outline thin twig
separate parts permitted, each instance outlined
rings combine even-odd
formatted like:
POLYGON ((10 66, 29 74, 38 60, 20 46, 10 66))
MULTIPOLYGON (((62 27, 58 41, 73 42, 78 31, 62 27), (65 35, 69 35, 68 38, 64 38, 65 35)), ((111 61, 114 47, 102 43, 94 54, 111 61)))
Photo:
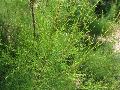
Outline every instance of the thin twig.
POLYGON ((35 0, 30 0, 31 13, 32 17, 33 30, 34 32, 33 33, 35 39, 35 34, 36 28, 35 19, 34 6, 35 0))

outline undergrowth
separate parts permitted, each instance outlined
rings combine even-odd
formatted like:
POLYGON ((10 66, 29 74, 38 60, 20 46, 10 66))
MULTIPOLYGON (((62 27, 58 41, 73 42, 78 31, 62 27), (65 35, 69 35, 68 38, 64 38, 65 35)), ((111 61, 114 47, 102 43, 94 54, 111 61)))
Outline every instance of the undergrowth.
POLYGON ((111 8, 107 9, 100 11, 95 11, 98 4, 101 0, 92 0, 95 2, 90 2, 90 0, 43 0, 36 2, 36 7, 34 7, 35 19, 36 23, 36 27, 35 38, 33 35, 32 19, 30 6, 29 1, 25 0, 1 0, 0 5, 0 33, 1 31, 0 40, 1 40, 0 45, 0 86, 1 90, 77 90, 75 89, 82 90, 120 90, 119 83, 120 72, 119 69, 120 67, 119 56, 114 54, 112 48, 112 43, 100 41, 98 38, 100 37, 104 37, 110 33, 111 33, 111 27, 113 23, 117 23, 119 20, 118 16, 119 8, 119 1, 109 4, 111 8))

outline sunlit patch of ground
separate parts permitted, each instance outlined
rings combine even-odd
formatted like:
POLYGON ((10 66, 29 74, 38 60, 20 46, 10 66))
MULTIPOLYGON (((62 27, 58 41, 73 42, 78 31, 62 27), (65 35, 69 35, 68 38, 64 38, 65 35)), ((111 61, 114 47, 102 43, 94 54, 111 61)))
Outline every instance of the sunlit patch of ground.
POLYGON ((99 37, 98 40, 104 42, 102 43, 106 42, 114 44, 113 45, 113 52, 118 53, 120 53, 120 25, 113 25, 112 30, 112 34, 108 35, 110 36, 103 37, 99 37))
POLYGON ((115 40, 114 39, 115 42, 113 46, 114 52, 120 52, 120 28, 118 28, 118 29, 114 34, 114 38, 115 40))

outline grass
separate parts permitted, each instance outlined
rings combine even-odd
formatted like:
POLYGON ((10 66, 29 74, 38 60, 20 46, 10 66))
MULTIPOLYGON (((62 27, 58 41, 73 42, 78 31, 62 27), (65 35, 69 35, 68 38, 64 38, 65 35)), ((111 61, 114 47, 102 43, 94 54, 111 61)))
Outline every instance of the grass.
POLYGON ((105 36, 109 34, 110 28, 113 22, 115 23, 115 16, 116 12, 113 13, 112 11, 115 11, 117 6, 113 6, 107 17, 102 14, 102 18, 98 18, 94 11, 96 9, 87 0, 75 1, 77 0, 69 1, 58 1, 54 0, 44 1, 39 2, 38 6, 35 10, 36 30, 36 36, 34 39, 33 33, 32 20, 31 13, 28 1, 14 0, 10 1, 6 0, 2 0, 0 3, 1 4, 0 17, 0 27, 1 35, 0 37, 1 41, 0 45, 1 49, 0 60, 0 88, 3 90, 47 90, 74 90, 78 89, 95 90, 119 90, 119 73, 120 75, 119 68, 119 56, 115 55, 112 51, 111 43, 101 43, 96 39, 100 36, 105 36))

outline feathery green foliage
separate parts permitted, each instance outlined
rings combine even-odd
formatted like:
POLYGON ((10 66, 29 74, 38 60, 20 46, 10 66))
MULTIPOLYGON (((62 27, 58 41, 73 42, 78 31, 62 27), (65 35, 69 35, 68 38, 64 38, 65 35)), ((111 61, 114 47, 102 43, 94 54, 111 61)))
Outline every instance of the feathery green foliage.
POLYGON ((101 17, 95 14, 95 10, 96 6, 100 0, 93 0, 96 2, 90 2, 90 0, 37 0, 34 9, 36 25, 36 37, 34 38, 33 34, 32 19, 29 2, 28 0, 1 0, 0 5, 0 30, 1 34, 0 37, 1 42, 0 43, 0 88, 3 90, 64 90, 74 90, 78 89, 83 90, 83 89, 90 90, 120 90, 119 83, 120 72, 119 69, 120 67, 119 56, 115 55, 112 50, 111 43, 107 42, 103 42, 98 39, 99 37, 108 35, 111 31, 112 24, 119 20, 116 16, 119 11, 119 0, 118 0, 118 4, 114 3, 111 3, 110 9, 106 9, 108 10, 107 14, 101 13, 101 17))

